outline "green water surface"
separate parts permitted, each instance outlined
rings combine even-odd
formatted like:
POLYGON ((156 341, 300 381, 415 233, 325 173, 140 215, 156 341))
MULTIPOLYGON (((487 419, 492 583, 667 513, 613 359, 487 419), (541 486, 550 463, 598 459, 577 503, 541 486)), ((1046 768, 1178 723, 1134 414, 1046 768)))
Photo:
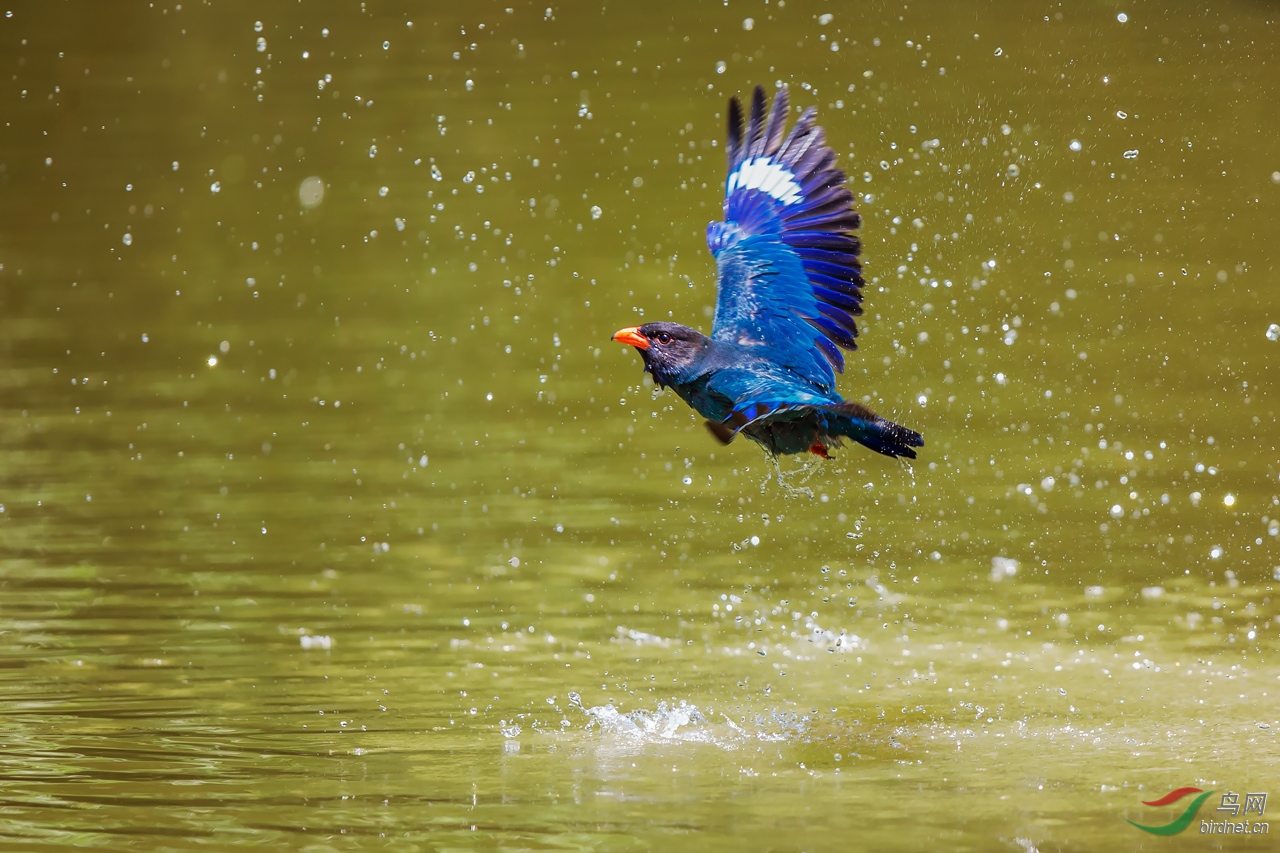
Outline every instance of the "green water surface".
MULTIPOLYGON (((1146 835, 1127 823, 1166 824, 1188 805, 1143 806, 1175 788, 1280 794, 1278 365, 1280 354, 1280 30, 1274 5, 1255 3, 804 3, 184 3, 14 3, 0 11, 0 846, 16 849, 595 850, 1266 850, 1277 836, 1146 835), (784 460, 783 485, 757 446, 716 444, 680 400, 647 382, 635 351, 608 341, 614 329, 657 318, 709 327, 715 274, 702 234, 721 206, 725 101, 757 84, 788 84, 796 107, 816 105, 863 213, 868 310, 840 390, 926 436, 910 466, 847 447, 829 461, 784 460)), ((1222 820, 1215 794, 1199 817, 1222 820)))

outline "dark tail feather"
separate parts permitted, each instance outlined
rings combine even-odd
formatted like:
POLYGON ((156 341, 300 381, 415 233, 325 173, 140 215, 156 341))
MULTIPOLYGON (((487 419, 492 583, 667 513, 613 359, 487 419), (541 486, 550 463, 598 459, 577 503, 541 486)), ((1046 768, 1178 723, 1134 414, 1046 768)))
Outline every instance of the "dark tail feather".
POLYGON ((836 405, 824 408, 837 416, 833 419, 829 429, 832 434, 847 437, 880 454, 892 457, 916 458, 916 453, 912 448, 924 446, 923 438, 919 433, 885 419, 858 403, 847 401, 836 405))

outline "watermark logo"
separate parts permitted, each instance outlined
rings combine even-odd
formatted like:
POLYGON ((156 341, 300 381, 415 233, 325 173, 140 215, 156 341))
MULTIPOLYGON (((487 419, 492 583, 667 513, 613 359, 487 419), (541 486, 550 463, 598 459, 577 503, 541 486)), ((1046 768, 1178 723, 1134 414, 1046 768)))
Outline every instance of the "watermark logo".
POLYGON ((1162 797, 1151 801, 1142 801, 1145 806, 1162 807, 1176 802, 1190 795, 1197 795, 1178 818, 1166 824, 1155 826, 1141 824, 1126 818, 1126 821, 1138 829, 1151 834, 1165 836, 1174 835, 1182 832, 1192 823, 1201 805, 1215 792, 1193 787, 1183 787, 1174 790, 1162 797))
MULTIPOLYGON (((1259 820, 1251 820, 1248 816, 1253 813, 1260 817, 1264 814, 1268 795, 1264 792, 1248 793, 1242 795, 1229 791, 1221 795, 1220 805, 1215 808, 1215 812, 1226 812, 1238 820, 1208 818, 1200 820, 1199 834, 1249 834, 1260 835, 1269 833, 1269 823, 1259 820)), ((1145 806, 1160 807, 1170 805, 1190 796, 1194 796, 1179 817, 1163 825, 1145 825, 1126 818, 1127 822, 1139 830, 1155 835, 1168 836, 1182 833, 1193 823, 1201 807, 1215 792, 1189 786, 1176 789, 1157 799, 1143 802, 1145 806)))

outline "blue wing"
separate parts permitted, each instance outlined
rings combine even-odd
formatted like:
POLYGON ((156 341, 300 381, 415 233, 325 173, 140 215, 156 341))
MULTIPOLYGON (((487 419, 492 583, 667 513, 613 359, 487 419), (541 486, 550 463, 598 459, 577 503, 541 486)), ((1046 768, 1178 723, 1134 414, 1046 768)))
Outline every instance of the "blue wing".
POLYGON ((736 98, 730 100, 728 116, 728 173, 723 221, 708 225, 707 243, 718 264, 718 295, 712 338, 769 349, 762 354, 825 390, 834 389, 835 371, 843 371, 844 359, 840 349, 856 350, 857 328, 853 317, 861 315, 862 287, 859 240, 851 233, 861 224, 843 173, 834 167, 835 153, 826 145, 824 133, 815 123, 816 111, 808 108, 784 137, 789 100, 787 88, 779 88, 766 120, 765 91, 755 88, 744 139, 742 109, 736 98))

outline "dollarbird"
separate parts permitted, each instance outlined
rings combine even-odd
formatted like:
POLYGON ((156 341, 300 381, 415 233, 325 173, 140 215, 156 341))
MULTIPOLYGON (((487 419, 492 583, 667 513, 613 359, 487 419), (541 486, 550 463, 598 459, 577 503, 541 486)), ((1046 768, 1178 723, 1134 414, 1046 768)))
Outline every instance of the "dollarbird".
POLYGON ((914 458, 924 439, 919 434, 837 394, 835 374, 844 368, 843 350, 855 350, 863 299, 859 239, 852 233, 860 226, 860 215, 852 209, 853 198, 812 108, 805 110, 787 133, 788 89, 779 87, 768 110, 763 86, 755 88, 745 126, 742 107, 736 97, 729 100, 724 220, 709 224, 706 241, 716 261, 718 293, 711 336, 675 322, 653 322, 618 330, 611 339, 636 348, 658 387, 669 387, 704 418, 711 433, 725 445, 742 433, 774 456, 807 452, 825 458, 847 438, 885 456, 914 458))

